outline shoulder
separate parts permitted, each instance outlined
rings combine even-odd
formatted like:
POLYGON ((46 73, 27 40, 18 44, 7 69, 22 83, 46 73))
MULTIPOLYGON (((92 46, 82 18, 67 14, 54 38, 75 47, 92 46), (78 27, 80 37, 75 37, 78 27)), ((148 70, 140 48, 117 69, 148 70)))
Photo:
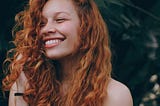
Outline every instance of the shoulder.
POLYGON ((113 79, 110 79, 107 89, 107 94, 108 94, 104 101, 104 106, 133 106, 133 102, 132 97, 130 91, 126 85, 122 84, 122 83, 117 81, 113 79))
POLYGON ((10 90, 11 92, 13 90, 17 92, 21 92, 21 93, 25 91, 25 88, 26 90, 29 86, 28 81, 27 83, 27 79, 23 71, 22 71, 19 76, 13 84, 10 90))
POLYGON ((23 100, 23 96, 15 96, 15 93, 24 93, 25 89, 27 89, 29 86, 27 82, 27 79, 23 71, 22 71, 20 75, 16 81, 15 81, 10 90, 9 99, 9 106, 28 106, 28 105, 24 99, 23 100))

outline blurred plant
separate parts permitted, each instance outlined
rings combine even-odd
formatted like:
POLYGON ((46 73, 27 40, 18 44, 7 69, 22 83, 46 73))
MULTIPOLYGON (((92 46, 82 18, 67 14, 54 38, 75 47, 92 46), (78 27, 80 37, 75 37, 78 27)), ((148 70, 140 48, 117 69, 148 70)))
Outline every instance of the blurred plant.
POLYGON ((152 5, 146 9, 149 9, 147 10, 143 9, 142 7, 136 6, 133 2, 133 0, 103 0, 99 1, 97 0, 97 3, 104 18, 108 26, 111 38, 111 45, 113 56, 113 76, 127 85, 131 90, 134 100, 134 106, 141 106, 139 105, 148 106, 158 106, 156 105, 155 104, 155 100, 158 105, 159 95, 157 95, 157 93, 153 93, 153 89, 158 89, 158 82, 153 84, 149 80, 152 75, 157 75, 157 77, 160 77, 160 71, 159 73, 160 65, 160 47, 159 49, 160 43, 160 19, 158 16, 154 15, 154 12, 160 13, 155 6, 160 6, 160 1, 152 1, 152 5), (150 100, 146 102, 146 97, 151 97, 152 99, 148 99, 150 100), (153 98, 152 94, 154 94, 155 98, 153 98), (153 8, 150 7, 155 7, 153 8), (154 11, 152 12, 149 11, 154 11))
POLYGON ((158 82, 158 75, 156 74, 154 75, 152 75, 149 81, 153 86, 152 89, 147 92, 142 99, 140 105, 138 106, 158 106, 159 103, 160 105, 160 100, 159 102, 160 96, 160 84, 158 82))

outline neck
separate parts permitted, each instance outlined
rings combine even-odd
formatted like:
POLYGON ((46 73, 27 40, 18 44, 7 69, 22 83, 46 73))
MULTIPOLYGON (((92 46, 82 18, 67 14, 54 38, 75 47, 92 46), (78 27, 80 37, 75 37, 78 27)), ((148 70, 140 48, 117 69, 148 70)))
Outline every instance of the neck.
POLYGON ((60 95, 64 96, 65 95, 66 95, 68 90, 71 85, 71 84, 73 77, 74 74, 76 70, 77 72, 77 65, 78 65, 80 61, 79 56, 74 57, 72 56, 73 57, 68 57, 62 60, 62 59, 57 61, 59 66, 58 65, 57 70, 59 74, 58 77, 59 75, 59 80, 61 83, 60 91, 60 95))
POLYGON ((74 74, 77 69, 77 67, 80 61, 80 57, 79 59, 80 56, 76 56, 78 55, 74 56, 71 56, 64 59, 58 60, 59 66, 57 70, 59 73, 60 81, 63 85, 64 82, 65 84, 70 82, 72 79, 74 74))

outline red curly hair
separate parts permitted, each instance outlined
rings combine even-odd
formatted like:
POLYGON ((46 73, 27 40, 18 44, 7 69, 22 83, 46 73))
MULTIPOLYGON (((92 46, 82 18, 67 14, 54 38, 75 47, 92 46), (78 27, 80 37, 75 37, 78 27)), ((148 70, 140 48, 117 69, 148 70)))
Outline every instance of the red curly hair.
POLYGON ((32 106, 45 106, 49 105, 64 106, 102 106, 104 98, 107 94, 107 86, 109 81, 111 70, 111 54, 109 46, 109 40, 107 28, 105 23, 94 1, 95 0, 72 0, 80 20, 80 27, 79 34, 80 38, 81 46, 79 51, 83 52, 77 71, 76 71, 72 82, 72 86, 64 97, 60 97, 59 93, 61 85, 57 75, 56 66, 51 60, 46 57, 41 41, 43 39, 39 35, 40 26, 42 18, 42 10, 45 4, 49 0, 30 0, 29 4, 24 11, 20 12, 16 17, 17 24, 14 30, 15 38, 14 40, 15 48, 10 51, 4 65, 7 64, 5 71, 9 71, 7 76, 3 80, 3 89, 8 91, 19 76, 22 71, 24 72, 28 80, 29 88, 25 90, 24 97, 25 101, 32 106), (20 55, 23 58, 19 58, 20 55))

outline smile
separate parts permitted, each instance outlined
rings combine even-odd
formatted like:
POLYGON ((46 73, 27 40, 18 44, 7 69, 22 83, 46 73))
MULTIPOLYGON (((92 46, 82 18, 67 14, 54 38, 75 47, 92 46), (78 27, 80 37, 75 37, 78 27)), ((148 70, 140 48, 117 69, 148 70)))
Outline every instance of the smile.
POLYGON ((46 40, 44 44, 45 44, 45 48, 49 48, 54 47, 58 45, 63 41, 59 39, 53 39, 51 40, 46 40))

